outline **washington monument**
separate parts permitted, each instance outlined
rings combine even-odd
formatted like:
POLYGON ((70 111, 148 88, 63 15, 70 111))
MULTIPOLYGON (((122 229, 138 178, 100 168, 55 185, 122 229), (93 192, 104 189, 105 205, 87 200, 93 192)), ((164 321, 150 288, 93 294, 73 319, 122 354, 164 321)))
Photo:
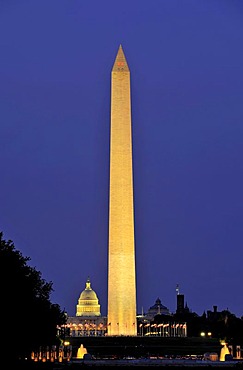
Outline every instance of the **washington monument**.
POLYGON ((111 74, 111 110, 110 133, 110 174, 109 197, 109 235, 108 258, 108 314, 107 319, 108 331, 108 335, 137 335, 136 314, 136 284, 134 226, 133 174, 132 139, 131 105, 130 82, 130 71, 121 45, 120 46, 115 60, 111 74))

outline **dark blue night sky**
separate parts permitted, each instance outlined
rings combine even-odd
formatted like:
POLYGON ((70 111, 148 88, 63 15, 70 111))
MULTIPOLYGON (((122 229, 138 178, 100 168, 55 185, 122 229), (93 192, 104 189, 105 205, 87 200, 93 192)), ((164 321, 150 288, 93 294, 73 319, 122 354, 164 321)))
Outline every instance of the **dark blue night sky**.
POLYGON ((176 284, 178 284, 190 309, 200 314, 217 304, 219 310, 227 309, 239 316, 243 315, 242 281, 243 233, 243 2, 239 0, 126 0, 120 2, 109 0, 0 0, 0 227, 5 239, 13 240, 16 248, 31 259, 31 264, 41 271, 43 279, 53 282, 52 300, 74 316, 79 293, 84 289, 88 275, 100 301, 102 314, 106 315, 107 294, 108 212, 110 97, 110 83, 111 71, 119 45, 122 44, 131 72, 134 170, 135 226, 137 281, 137 310, 146 312, 158 297, 173 313, 176 308, 176 284))

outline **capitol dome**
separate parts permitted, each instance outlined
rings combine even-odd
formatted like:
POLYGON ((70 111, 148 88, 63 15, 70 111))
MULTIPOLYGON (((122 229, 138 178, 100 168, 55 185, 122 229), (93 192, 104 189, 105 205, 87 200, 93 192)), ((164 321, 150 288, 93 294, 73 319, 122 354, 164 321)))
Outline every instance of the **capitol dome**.
POLYGON ((86 283, 86 287, 84 291, 82 291, 81 295, 80 293, 80 297, 79 299, 83 300, 81 301, 92 300, 90 301, 94 300, 98 300, 97 295, 90 287, 90 283, 88 283, 88 280, 86 283), (89 287, 87 287, 88 285, 89 284, 89 287))
POLYGON ((91 287, 90 279, 88 278, 86 282, 86 286, 84 290, 82 291, 78 300, 78 303, 76 307, 76 316, 84 316, 86 317, 99 316, 101 315, 99 301, 97 295, 93 289, 91 287))

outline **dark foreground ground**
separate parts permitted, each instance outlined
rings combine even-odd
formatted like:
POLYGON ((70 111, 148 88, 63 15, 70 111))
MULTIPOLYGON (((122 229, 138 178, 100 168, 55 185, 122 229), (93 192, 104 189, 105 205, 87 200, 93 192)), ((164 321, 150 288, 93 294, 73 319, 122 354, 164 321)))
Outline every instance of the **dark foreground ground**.
POLYGON ((166 368, 163 370, 184 370, 188 369, 195 370, 243 370, 243 362, 239 361, 220 362, 218 361, 188 360, 156 360, 143 359, 139 360, 90 360, 86 361, 80 360, 75 360, 68 362, 59 363, 59 362, 52 363, 48 362, 44 363, 40 362, 25 361, 1 363, 0 368, 2 370, 78 370, 108 370, 117 367, 121 370, 131 368, 131 367, 143 370, 155 369, 155 368, 159 369, 166 368))
POLYGON ((80 369, 95 370, 108 370, 117 366, 121 370, 130 367, 134 367, 146 370, 150 368, 167 368, 163 370, 195 369, 208 370, 229 370, 236 369, 243 370, 243 360, 226 361, 224 362, 217 361, 201 360, 205 354, 217 354, 219 359, 220 351, 222 347, 219 340, 211 338, 172 338, 150 337, 87 337, 69 338, 68 339, 72 348, 72 353, 71 360, 67 362, 35 362, 32 360, 13 362, 9 357, 6 363, 0 355, 0 370, 82 370, 80 369), (80 345, 86 348, 89 355, 92 359, 77 359, 77 352, 80 345), (197 356, 195 361, 193 356, 197 356))
POLYGON ((122 336, 118 337, 72 337, 66 338, 72 346, 72 356, 76 358, 78 349, 81 344, 87 349, 87 352, 97 359, 110 358, 126 358, 129 356, 139 358, 175 356, 203 355, 208 352, 213 352, 219 354, 222 347, 219 340, 214 338, 204 338, 200 337, 195 338, 181 337, 131 337, 122 336))

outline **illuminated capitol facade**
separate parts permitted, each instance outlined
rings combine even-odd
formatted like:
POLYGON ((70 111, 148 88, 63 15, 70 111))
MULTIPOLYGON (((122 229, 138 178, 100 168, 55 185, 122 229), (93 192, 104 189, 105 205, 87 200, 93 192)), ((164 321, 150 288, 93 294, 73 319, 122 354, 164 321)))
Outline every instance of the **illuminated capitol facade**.
POLYGON ((107 321, 106 317, 101 316, 99 300, 96 293, 92 288, 90 278, 88 278, 86 282, 86 287, 81 293, 78 300, 78 304, 76 306, 76 317, 68 317, 66 326, 70 332, 70 336, 102 336, 106 334, 107 328, 107 321))
POLYGON ((186 336, 186 325, 166 322, 159 326, 151 325, 155 315, 163 313, 170 316, 169 311, 158 299, 148 311, 148 315, 137 315, 136 298, 136 280, 134 222, 133 167, 132 141, 131 98, 130 71, 121 45, 117 53, 111 74, 110 152, 109 212, 108 274, 108 310, 107 317, 101 317, 99 300, 96 293, 91 287, 91 280, 87 279, 85 289, 81 292, 76 309, 76 317, 68 317, 67 326, 71 336, 99 335, 118 336, 156 335, 167 336, 186 336))

